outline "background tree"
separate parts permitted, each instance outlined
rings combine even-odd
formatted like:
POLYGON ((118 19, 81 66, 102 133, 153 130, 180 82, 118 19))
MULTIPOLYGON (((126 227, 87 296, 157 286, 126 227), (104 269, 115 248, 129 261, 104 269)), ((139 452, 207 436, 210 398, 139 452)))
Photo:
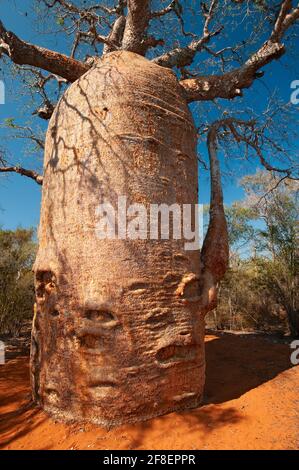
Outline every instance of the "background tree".
POLYGON ((14 231, 0 230, 0 250, 1 254, 0 265, 0 333, 17 335, 25 320, 30 320, 32 317, 32 307, 34 299, 34 291, 32 266, 36 253, 36 245, 33 239, 33 230, 18 229, 14 231))
POLYGON ((294 337, 298 336, 298 235, 298 182, 277 178, 270 173, 259 171, 254 175, 246 176, 240 181, 247 195, 244 200, 226 209, 231 246, 230 259, 230 268, 221 285, 218 308, 213 315, 215 325, 219 328, 238 329, 245 329, 249 328, 256 330, 289 332, 294 337))
POLYGON ((289 181, 285 179, 278 186, 279 180, 275 182, 273 176, 260 172, 255 175, 244 178, 243 185, 247 194, 246 203, 250 205, 264 222, 266 228, 258 231, 258 250, 263 254, 263 250, 271 254, 271 258, 265 261, 261 259, 259 266, 262 283, 277 301, 284 308, 287 313, 290 331, 296 337, 299 333, 298 290, 298 182, 289 181))

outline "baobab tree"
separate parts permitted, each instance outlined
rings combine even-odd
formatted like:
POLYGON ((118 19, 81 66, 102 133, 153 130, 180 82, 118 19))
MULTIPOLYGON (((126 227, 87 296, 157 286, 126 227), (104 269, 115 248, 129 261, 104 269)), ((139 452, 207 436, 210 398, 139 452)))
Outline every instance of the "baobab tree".
POLYGON ((115 206, 123 195, 137 210, 156 204, 197 204, 198 164, 196 145, 200 127, 195 125, 191 110, 193 102, 207 102, 218 99, 236 100, 261 77, 265 66, 287 52, 285 41, 299 17, 299 6, 292 0, 269 2, 262 0, 212 0, 200 3, 174 0, 169 3, 144 0, 121 0, 117 3, 57 0, 38 0, 38 4, 55 19, 60 29, 73 38, 69 56, 24 41, 0 23, 0 53, 18 66, 20 72, 29 71, 35 79, 36 90, 42 98, 42 104, 33 112, 42 119, 50 119, 45 144, 44 171, 41 176, 34 170, 7 164, 3 156, 0 171, 21 173, 42 185, 42 199, 38 254, 35 262, 36 302, 32 337, 31 370, 33 397, 52 415, 66 419, 80 419, 111 425, 141 420, 175 410, 196 407, 202 400, 205 370, 203 340, 205 314, 216 306, 217 287, 226 270, 228 261, 228 243, 217 149, 220 131, 255 151, 260 162, 268 169, 292 177, 290 167, 278 168, 267 161, 261 150, 261 133, 254 119, 247 121, 230 117, 220 119, 206 130, 211 176, 211 199, 209 227, 201 250, 185 250, 184 239, 150 238, 146 237, 101 239, 97 234, 99 204, 107 201, 115 206), (237 12, 235 20, 250 21, 249 17, 260 18, 254 35, 221 48, 216 47, 230 31, 229 23, 237 12), (57 104, 47 95, 46 86, 51 81, 56 83, 61 96, 57 104), (199 71, 201 53, 213 59, 205 73, 199 71), (188 31, 194 23, 191 14, 195 14, 195 32, 188 31))

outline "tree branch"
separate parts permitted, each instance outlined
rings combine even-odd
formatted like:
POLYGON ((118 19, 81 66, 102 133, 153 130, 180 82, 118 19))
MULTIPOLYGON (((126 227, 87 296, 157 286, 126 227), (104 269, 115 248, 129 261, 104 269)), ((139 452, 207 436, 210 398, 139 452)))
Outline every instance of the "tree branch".
POLYGON ((90 67, 89 65, 66 56, 66 55, 27 43, 18 38, 14 33, 7 31, 0 20, 0 57, 2 52, 3 53, 10 57, 13 62, 20 65, 26 64, 43 69, 60 76, 71 82, 73 82, 86 72, 90 67))
MULTIPOLYGON (((258 157, 261 164, 265 169, 271 172, 283 173, 287 178, 294 180, 298 179, 292 175, 292 168, 282 168, 271 165, 263 156, 262 147, 260 142, 261 132, 260 128, 256 128, 256 120, 244 120, 232 117, 227 118, 218 120, 213 123, 209 129, 213 129, 217 134, 221 128, 229 131, 237 143, 242 143, 253 149, 258 157), (250 131, 250 134, 246 133, 246 131, 250 131), (242 128, 243 134, 241 131, 242 128)), ((278 145, 271 141, 272 147, 276 146, 278 145)), ((279 148, 279 152, 283 150, 279 148)), ((221 137, 218 135, 218 139, 221 137)))
POLYGON ((13 122, 13 119, 7 119, 8 123, 6 123, 6 127, 20 131, 20 133, 16 133, 13 138, 26 139, 30 140, 33 142, 37 145, 39 149, 44 150, 45 144, 44 140, 36 135, 34 133, 30 126, 22 126, 18 125, 13 122))
POLYGON ((204 314, 216 307, 217 299, 217 285, 224 275, 227 269, 229 256, 228 235, 227 225, 224 211, 221 178, 218 158, 217 155, 217 126, 212 125, 209 130, 207 140, 208 149, 210 164, 211 184, 210 217, 208 229, 201 252, 202 272, 201 299, 201 308, 204 314))
POLYGON ((42 185, 43 183, 43 176, 32 170, 30 170, 17 166, 14 166, 10 167, 0 167, 0 173, 9 172, 14 172, 20 174, 20 175, 28 177, 34 180, 37 184, 42 185))
POLYGON ((128 0, 128 10, 122 44, 122 49, 144 55, 147 47, 145 43, 146 33, 148 26, 150 18, 150 0, 128 0))
POLYGON ((285 47, 280 41, 287 29, 297 21, 299 17, 299 5, 288 13, 292 4, 292 0, 283 0, 279 14, 270 38, 261 46, 259 50, 248 59, 243 66, 234 70, 221 75, 207 76, 200 76, 196 78, 182 80, 180 83, 183 88, 186 98, 188 102, 214 99, 218 97, 229 99, 242 95, 242 89, 250 87, 256 78, 262 76, 259 70, 270 62, 279 58, 285 53, 285 47))
POLYGON ((112 29, 107 39, 108 39, 109 43, 105 44, 103 51, 103 54, 105 54, 113 51, 120 47, 122 42, 123 37, 126 23, 126 18, 122 15, 117 18, 112 27, 112 29))
MULTIPOLYGON (((222 31, 222 27, 217 28, 215 31, 211 32, 209 30, 209 25, 213 18, 216 9, 218 5, 218 0, 211 0, 210 6, 206 13, 204 10, 205 21, 204 21, 202 38, 194 40, 187 46, 182 48, 176 48, 154 59, 153 58, 153 62, 161 66, 168 67, 168 68, 177 67, 179 68, 191 65, 197 52, 199 52, 203 47, 206 44, 210 41, 211 37, 218 35, 222 31)), ((166 9, 167 11, 172 9, 170 4, 166 9)))
POLYGON ((228 126, 232 134, 237 142, 242 142, 254 149, 259 159, 261 164, 265 167, 266 170, 281 173, 285 173, 288 178, 292 179, 291 174, 291 169, 284 169, 272 166, 271 164, 267 162, 262 153, 262 151, 259 145, 258 134, 254 135, 254 123, 232 119, 225 120, 219 121, 219 126, 228 126), (234 124, 238 124, 245 127, 251 127, 254 137, 250 139, 244 135, 239 133, 236 129, 234 124))
POLYGON ((175 13, 176 4, 178 3, 177 0, 172 0, 168 5, 160 10, 152 12, 150 16, 152 17, 150 18, 160 18, 165 15, 174 11, 175 13))

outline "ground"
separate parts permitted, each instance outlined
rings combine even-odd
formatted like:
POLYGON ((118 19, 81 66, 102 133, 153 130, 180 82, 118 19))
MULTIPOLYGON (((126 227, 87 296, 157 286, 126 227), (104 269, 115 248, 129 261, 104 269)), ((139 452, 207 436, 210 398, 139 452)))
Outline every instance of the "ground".
POLYGON ((186 412, 174 413, 145 422, 109 430, 91 425, 57 423, 30 402, 28 353, 13 350, 7 354, 6 364, 0 366, 0 449, 7 449, 149 449, 189 449, 299 449, 299 366, 293 367, 290 362, 291 349, 287 343, 253 335, 215 334, 206 335, 207 378, 204 404, 200 407, 186 412))

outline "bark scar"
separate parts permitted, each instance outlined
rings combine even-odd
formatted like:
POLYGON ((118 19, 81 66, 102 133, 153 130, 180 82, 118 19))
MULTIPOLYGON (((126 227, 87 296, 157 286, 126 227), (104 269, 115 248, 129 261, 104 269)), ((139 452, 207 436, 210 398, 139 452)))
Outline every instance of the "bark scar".
POLYGON ((179 297, 181 297, 184 302, 199 302, 200 298, 199 291, 199 278, 196 274, 192 273, 189 273, 184 275, 175 292, 175 294, 179 297))

